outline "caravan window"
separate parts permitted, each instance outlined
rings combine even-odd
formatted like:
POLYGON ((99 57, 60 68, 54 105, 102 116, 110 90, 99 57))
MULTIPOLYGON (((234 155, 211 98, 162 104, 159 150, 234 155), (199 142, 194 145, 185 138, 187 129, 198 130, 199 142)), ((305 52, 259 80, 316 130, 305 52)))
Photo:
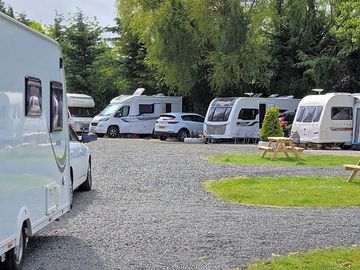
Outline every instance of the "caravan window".
POLYGON ((139 114, 150 114, 154 113, 154 104, 139 104, 139 114))
POLYGON ((56 131, 60 131, 62 130, 63 122, 63 88, 61 83, 59 82, 53 82, 53 80, 50 84, 50 114, 51 128, 51 132, 56 131))
POLYGON ((40 116, 42 111, 42 91, 41 82, 39 79, 31 77, 27 77, 26 79, 25 77, 25 116, 40 116))
POLYGON ((318 122, 320 119, 322 113, 323 107, 324 106, 317 106, 315 110, 313 121, 314 122, 318 122))
POLYGON ((305 109, 305 108, 304 106, 300 106, 296 119, 297 122, 301 122, 302 121, 305 109))
POLYGON ((332 107, 331 110, 331 119, 334 120, 352 120, 352 108, 350 107, 332 107))
POLYGON ((69 107, 69 109, 71 116, 78 117, 93 117, 92 108, 78 107, 69 107))
POLYGON ((258 115, 258 109, 241 109, 238 116, 238 119, 245 120, 254 120, 256 119, 256 115, 258 115))
POLYGON ((231 110, 231 108, 218 107, 214 107, 210 109, 209 116, 208 120, 210 121, 217 122, 227 121, 229 117, 231 110))
POLYGON ((314 106, 309 106, 305 107, 305 109, 303 118, 303 122, 312 122, 312 120, 314 117, 314 115, 316 107, 314 106))

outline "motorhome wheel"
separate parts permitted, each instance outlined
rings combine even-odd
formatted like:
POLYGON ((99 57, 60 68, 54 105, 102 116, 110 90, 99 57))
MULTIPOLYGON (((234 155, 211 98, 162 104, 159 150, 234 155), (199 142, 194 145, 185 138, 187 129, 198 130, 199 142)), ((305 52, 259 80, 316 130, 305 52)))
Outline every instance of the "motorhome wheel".
POLYGON ((159 136, 159 138, 161 141, 165 141, 166 140, 166 136, 159 136))
POLYGON ((26 245, 27 238, 25 230, 25 227, 23 226, 20 234, 19 245, 12 249, 7 252, 5 262, 1 263, 0 264, 0 268, 3 269, 21 270, 23 268, 24 256, 26 245))
POLYGON ((79 189, 83 191, 90 191, 92 187, 92 177, 91 162, 89 161, 87 173, 87 177, 85 182, 84 183, 80 185, 79 189))
POLYGON ((108 129, 107 135, 109 136, 107 137, 114 138, 118 137, 119 133, 119 128, 116 126, 110 126, 108 129))

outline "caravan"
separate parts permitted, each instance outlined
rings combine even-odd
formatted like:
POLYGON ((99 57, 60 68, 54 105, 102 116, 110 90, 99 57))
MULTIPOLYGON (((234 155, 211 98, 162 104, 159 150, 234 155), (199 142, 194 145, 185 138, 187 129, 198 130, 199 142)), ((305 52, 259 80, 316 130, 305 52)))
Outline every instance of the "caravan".
POLYGON ((67 93, 67 103, 69 112, 69 116, 72 128, 75 132, 79 133, 89 133, 89 126, 93 118, 93 110, 95 106, 95 103, 92 97, 88 95, 82 94, 71 93, 67 93))
POLYGON ((0 30, 1 34, 0 53, 0 74, 2 74, 0 85, 0 211, 0 269, 21 269, 26 245, 28 238, 68 211, 72 200, 69 155, 69 134, 66 101, 65 79, 62 58, 59 46, 56 42, 16 21, 0 12, 0 30))
POLYGON ((274 94, 273 97, 264 98, 260 97, 239 97, 217 98, 211 102, 207 111, 204 124, 204 134, 207 139, 226 139, 249 138, 259 139, 259 129, 261 128, 262 122, 265 116, 266 109, 275 106, 279 109, 280 112, 293 112, 295 111, 300 100, 299 99, 295 99, 291 96, 277 97, 274 94))
POLYGON ((153 134, 156 120, 161 114, 171 112, 182 112, 182 97, 166 96, 159 94, 160 95, 150 96, 142 95, 145 89, 140 88, 135 91, 133 95, 127 95, 119 96, 111 100, 110 104, 94 118, 90 125, 90 131, 96 134, 100 137, 106 135, 109 137, 114 138, 121 134, 153 134))
POLYGON ((328 93, 324 95, 310 95, 305 97, 301 100, 292 126, 291 135, 301 143, 306 143, 336 145, 336 144, 346 148, 352 144, 359 144, 360 142, 359 132, 360 128, 360 94, 340 93, 328 93))

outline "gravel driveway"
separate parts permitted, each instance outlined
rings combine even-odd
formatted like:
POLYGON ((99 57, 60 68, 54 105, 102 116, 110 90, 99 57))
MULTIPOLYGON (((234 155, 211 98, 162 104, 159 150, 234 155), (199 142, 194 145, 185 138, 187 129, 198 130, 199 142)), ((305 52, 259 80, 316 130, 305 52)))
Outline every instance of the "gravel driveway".
POLYGON ((342 168, 319 168, 221 165, 207 162, 203 157, 215 154, 228 152, 237 153, 257 152, 257 147, 252 145, 213 144, 209 145, 197 145, 154 140, 108 139, 100 139, 90 145, 93 155, 93 190, 89 192, 76 192, 73 210, 60 220, 30 239, 24 269, 208 269, 223 269, 242 268, 245 264, 258 258, 267 258, 273 255, 328 246, 348 246, 360 243, 360 209, 308 209, 247 207, 218 201, 212 195, 205 192, 202 185, 205 180, 234 176, 297 175, 348 175, 342 168))

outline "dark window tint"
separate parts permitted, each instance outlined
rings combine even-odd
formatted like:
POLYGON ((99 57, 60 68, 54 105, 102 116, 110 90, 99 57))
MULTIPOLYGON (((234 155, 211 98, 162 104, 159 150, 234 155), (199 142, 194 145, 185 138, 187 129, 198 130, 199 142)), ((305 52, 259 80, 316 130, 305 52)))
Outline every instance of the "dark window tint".
POLYGON ((258 115, 258 109, 241 109, 238 116, 238 119, 247 120, 255 120, 256 118, 257 113, 258 115))
POLYGON ((183 119, 181 120, 186 121, 194 121, 193 116, 191 115, 185 115, 180 117, 183 119))
POLYGON ((350 107, 332 107, 331 110, 331 119, 334 120, 351 120, 352 118, 352 108, 350 107))
POLYGON ((166 103, 166 108, 165 112, 167 113, 172 112, 172 104, 170 103, 166 103))
POLYGON ((76 117, 93 117, 92 108, 73 107, 69 107, 69 109, 71 116, 76 117))
POLYGON ((25 116, 34 116, 32 117, 40 116, 42 111, 42 89, 41 82, 39 79, 31 77, 27 77, 25 80, 25 116))
POLYGON ((154 113, 154 104, 139 104, 139 114, 150 114, 154 113))
POLYGON ((198 115, 194 116, 194 121, 197 122, 203 123, 204 121, 204 117, 200 116, 196 116, 198 115))
POLYGON ((211 108, 209 115, 209 119, 207 120, 215 122, 227 121, 229 117, 231 110, 231 108, 218 107, 216 108, 211 108))

